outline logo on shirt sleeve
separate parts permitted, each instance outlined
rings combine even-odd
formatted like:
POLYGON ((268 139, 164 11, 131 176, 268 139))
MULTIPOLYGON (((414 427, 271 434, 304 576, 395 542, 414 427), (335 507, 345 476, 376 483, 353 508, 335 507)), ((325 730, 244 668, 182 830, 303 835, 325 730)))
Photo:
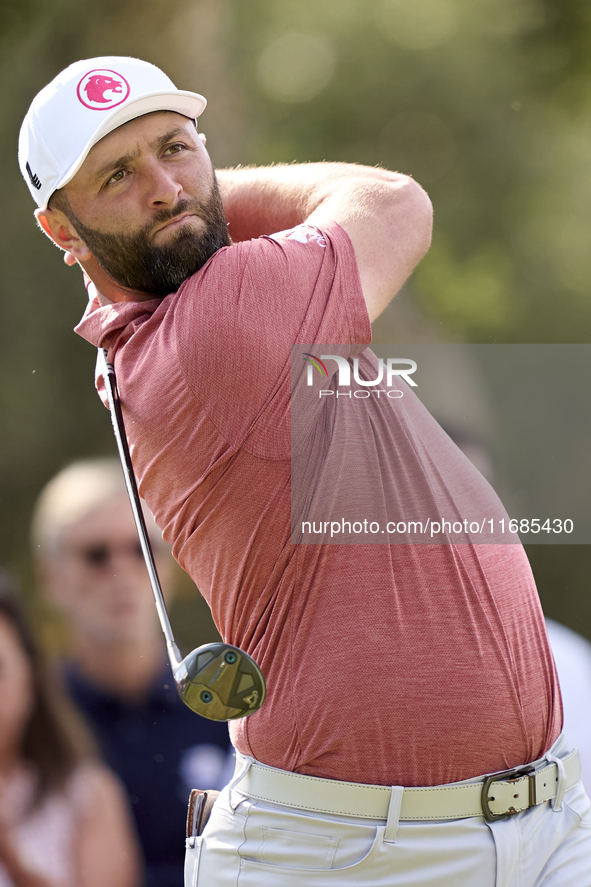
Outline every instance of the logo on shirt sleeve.
POLYGON ((301 225, 294 228, 275 233, 269 236, 278 241, 281 239, 294 240, 303 244, 316 243, 321 247, 326 248, 327 244, 325 237, 314 227, 306 225, 301 225))

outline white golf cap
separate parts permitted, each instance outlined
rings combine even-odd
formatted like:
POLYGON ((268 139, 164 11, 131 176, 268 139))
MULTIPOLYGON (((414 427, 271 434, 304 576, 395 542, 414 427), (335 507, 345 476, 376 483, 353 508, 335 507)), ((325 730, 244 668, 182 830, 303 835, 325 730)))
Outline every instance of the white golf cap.
POLYGON ((80 168, 92 147, 103 137, 126 122, 153 111, 170 110, 195 120, 206 107, 206 99, 196 93, 178 90, 168 76, 155 66, 142 60, 126 57, 99 57, 76 62, 64 70, 35 97, 22 124, 19 140, 19 166, 33 197, 40 208, 46 208, 51 194, 71 180, 80 168))

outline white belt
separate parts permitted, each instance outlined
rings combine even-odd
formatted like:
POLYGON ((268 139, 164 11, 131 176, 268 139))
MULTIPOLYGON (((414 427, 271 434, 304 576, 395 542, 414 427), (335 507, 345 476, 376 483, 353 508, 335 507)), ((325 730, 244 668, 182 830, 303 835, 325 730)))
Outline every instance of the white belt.
MULTIPOLYGON (((491 775, 476 783, 457 783, 444 786, 404 788, 399 820, 443 820, 482 816, 491 821, 501 817, 518 813, 556 797, 559 772, 556 764, 542 762, 535 765, 525 766, 491 775)), ((391 793, 391 787, 337 781, 303 775, 273 768, 254 762, 234 784, 237 791, 253 799, 315 812, 382 820, 387 820, 391 793)), ((578 749, 574 749, 560 761, 564 768, 567 791, 579 782, 581 772, 578 749)), ((245 759, 238 755, 238 764, 245 759)))

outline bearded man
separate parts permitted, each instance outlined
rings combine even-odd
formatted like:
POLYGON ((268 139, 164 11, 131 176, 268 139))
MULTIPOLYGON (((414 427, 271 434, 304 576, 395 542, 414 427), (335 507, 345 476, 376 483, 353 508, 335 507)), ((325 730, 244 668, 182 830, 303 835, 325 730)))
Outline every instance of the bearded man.
POLYGON ((189 840, 185 883, 211 887, 286 885, 469 887, 589 885, 591 850, 590 804, 581 785, 578 755, 561 735, 560 693, 533 578, 518 538, 496 545, 441 535, 427 545, 391 537, 389 509, 406 506, 409 518, 431 502, 467 519, 466 502, 498 508, 494 492, 427 413, 406 383, 399 382, 396 397, 352 398, 350 367, 364 394, 379 376, 378 362, 367 347, 375 321, 430 246, 432 205, 423 190, 407 176, 377 168, 328 163, 219 171, 217 178, 194 122, 206 105, 200 95, 181 91, 159 70, 137 59, 99 58, 73 64, 35 98, 21 133, 21 168, 36 202, 39 225, 92 279, 90 306, 77 330, 114 362, 139 488, 177 558, 208 600, 221 637, 255 657, 267 679, 268 695, 260 711, 230 725, 238 763, 234 778, 218 799, 203 834, 189 840), (322 507, 333 513, 316 539, 301 538, 308 517, 322 507), (343 537, 333 545, 325 532, 343 513, 343 537), (356 524, 379 536, 354 538, 356 524))

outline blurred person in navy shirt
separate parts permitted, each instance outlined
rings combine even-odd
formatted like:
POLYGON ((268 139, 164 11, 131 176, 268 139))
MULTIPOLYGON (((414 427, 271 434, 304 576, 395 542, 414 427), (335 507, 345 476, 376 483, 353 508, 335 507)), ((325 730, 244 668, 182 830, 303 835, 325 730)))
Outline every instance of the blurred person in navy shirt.
MULTIPOLYGON (((183 883, 184 835, 188 795, 191 788, 221 788, 233 771, 227 725, 198 717, 179 700, 174 684, 120 465, 113 459, 94 459, 74 463, 55 476, 42 491, 35 510, 32 531, 35 558, 45 593, 66 617, 71 642, 64 668, 65 684, 93 730, 106 761, 119 776, 127 789, 145 859, 146 887, 176 887, 183 883)), ((145 514, 163 589, 170 588, 173 560, 150 514, 145 514)))

